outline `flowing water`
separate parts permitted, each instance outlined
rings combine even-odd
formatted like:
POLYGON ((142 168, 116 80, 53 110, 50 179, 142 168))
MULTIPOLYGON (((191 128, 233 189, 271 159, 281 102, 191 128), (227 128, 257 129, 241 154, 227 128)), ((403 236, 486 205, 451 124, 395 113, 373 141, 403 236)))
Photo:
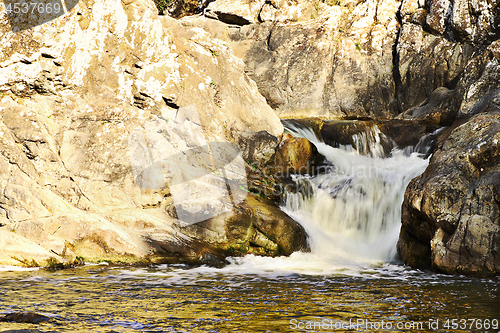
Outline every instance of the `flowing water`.
POLYGON ((499 278, 470 278, 444 275, 411 269, 398 262, 395 247, 400 226, 400 210, 406 184, 426 168, 428 162, 415 149, 393 150, 390 157, 384 157, 380 141, 382 135, 376 127, 355 137, 356 147, 334 148, 323 143, 308 128, 297 128, 289 125, 289 131, 312 141, 331 164, 327 172, 314 177, 305 176, 295 177, 299 190, 288 195, 282 209, 303 225, 309 236, 312 253, 294 253, 290 257, 270 258, 250 256, 232 259, 232 264, 220 269, 205 267, 192 268, 179 265, 160 265, 140 268, 92 265, 60 271, 0 269, 0 314, 31 311, 44 315, 51 319, 38 324, 20 323, 0 323, 1 331, 28 329, 44 332, 343 332, 450 332, 500 332, 500 297, 499 278))

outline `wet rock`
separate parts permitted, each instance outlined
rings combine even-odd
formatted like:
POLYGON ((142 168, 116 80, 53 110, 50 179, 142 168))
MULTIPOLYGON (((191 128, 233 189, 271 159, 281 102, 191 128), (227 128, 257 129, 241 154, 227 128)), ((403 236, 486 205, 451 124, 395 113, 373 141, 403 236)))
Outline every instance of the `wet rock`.
POLYGON ((316 169, 325 163, 325 157, 319 153, 313 143, 304 138, 295 138, 290 135, 286 135, 277 148, 273 163, 272 163, 276 171, 281 169, 281 173, 284 177, 293 174, 307 174, 312 175, 316 174, 316 169))
POLYGON ((364 121, 341 120, 337 121, 327 121, 321 127, 320 134, 322 139, 326 143, 334 147, 345 146, 350 146, 360 154, 378 157, 388 157, 393 149, 403 149, 410 147, 417 149, 422 138, 432 133, 441 126, 439 125, 416 120, 411 121, 407 120, 391 119, 393 120, 381 121, 366 120, 364 121))
MULTIPOLYGON (((368 148, 370 144, 380 139, 379 122, 369 121, 338 120, 340 121, 328 121, 321 127, 320 134, 325 143, 334 147, 345 146, 351 146, 362 154, 370 155, 371 153, 368 148)), ((387 155, 393 147, 393 145, 390 139, 384 136, 381 141, 385 155, 387 155)))
POLYGON ((170 240, 165 241, 160 238, 156 238, 152 237, 147 239, 150 246, 153 250, 150 256, 150 262, 157 264, 171 264, 204 265, 221 268, 230 263, 225 258, 233 253, 225 251, 219 247, 212 245, 205 241, 200 241, 196 239, 191 239, 184 236, 177 238, 177 242, 173 242, 170 240))
POLYGON ((424 137, 436 131, 436 130, 442 126, 431 122, 415 120, 410 121, 395 119, 383 122, 379 126, 381 132, 393 142, 395 148, 403 149, 407 147, 416 147, 424 137))
POLYGON ((50 321, 52 318, 48 317, 44 315, 33 312, 16 312, 14 313, 10 313, 2 317, 0 317, 0 322, 9 322, 26 323, 37 324, 50 321))
POLYGON ((426 171, 410 183, 406 191, 402 211, 402 227, 398 247, 398 252, 406 263, 414 267, 430 266, 447 273, 478 274, 500 274, 500 208, 498 198, 498 182, 500 175, 500 108, 491 105, 462 125, 454 129, 444 143, 434 154, 426 171))
POLYGON ((227 212, 223 215, 183 228, 183 232, 192 237, 205 243, 212 244, 233 255, 240 255, 248 253, 273 256, 288 255, 296 251, 309 251, 307 236, 303 227, 287 215, 270 201, 249 192, 244 202, 236 207, 232 212, 227 212))

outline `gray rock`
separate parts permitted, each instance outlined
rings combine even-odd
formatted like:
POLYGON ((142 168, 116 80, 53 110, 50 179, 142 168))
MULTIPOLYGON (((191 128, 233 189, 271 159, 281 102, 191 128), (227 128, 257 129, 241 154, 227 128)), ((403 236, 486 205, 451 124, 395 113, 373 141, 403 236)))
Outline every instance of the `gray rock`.
MULTIPOLYGON (((396 13, 399 3, 391 0, 357 3, 348 1, 338 5, 328 2, 298 1, 294 3, 283 1, 265 2, 257 11, 248 9, 260 2, 230 1, 218 0, 210 4, 209 8, 223 8, 234 15, 245 16, 250 24, 240 28, 211 26, 213 34, 221 35, 220 30, 228 31, 226 39, 232 46, 235 53, 245 61, 246 71, 256 83, 269 104, 281 117, 292 118, 316 116, 327 117, 366 117, 389 118, 396 114, 395 93, 392 66, 392 48, 396 39, 397 25, 396 13), (236 6, 228 6, 234 2, 243 3, 236 6), (263 23, 255 23, 257 15, 263 23), (244 10, 252 15, 238 14, 244 10)), ((190 21, 193 25, 208 26, 206 22, 198 17, 190 21)))
POLYGON ((441 271, 449 273, 480 274, 500 274, 500 209, 498 197, 500 187, 500 107, 491 104, 464 124, 453 129, 444 143, 434 154, 426 171, 410 183, 405 194, 402 212, 402 227, 398 246, 398 250, 404 261, 412 266, 432 266, 441 271))
POLYGON ((499 68, 500 53, 498 28, 495 24, 499 18, 497 4, 486 2, 474 2, 434 0, 429 3, 430 9, 425 22, 412 20, 412 11, 422 7, 411 1, 405 1, 402 6, 403 26, 397 47, 401 82, 399 86, 401 109, 408 110, 399 116, 405 119, 419 119, 452 126, 441 134, 437 142, 438 148, 424 174, 411 181, 406 190, 402 213, 402 227, 398 244, 398 252, 405 262, 414 267, 432 266, 438 270, 448 273, 475 274, 500 274, 500 219, 498 201, 498 187, 500 156, 498 144, 500 131, 499 116, 500 85, 499 68))
POLYGON ((462 73, 473 51, 472 47, 464 43, 452 43, 443 36, 429 34, 422 26, 412 23, 407 23, 402 26, 396 49, 398 77, 397 87, 399 107, 402 112, 423 104, 437 88, 445 87, 451 90, 455 89, 462 73))
POLYGON ((398 119, 404 119, 419 120, 446 126, 450 126, 456 118, 460 104, 460 98, 455 90, 450 90, 444 87, 439 87, 431 93, 427 99, 421 105, 412 108, 397 116, 398 119))

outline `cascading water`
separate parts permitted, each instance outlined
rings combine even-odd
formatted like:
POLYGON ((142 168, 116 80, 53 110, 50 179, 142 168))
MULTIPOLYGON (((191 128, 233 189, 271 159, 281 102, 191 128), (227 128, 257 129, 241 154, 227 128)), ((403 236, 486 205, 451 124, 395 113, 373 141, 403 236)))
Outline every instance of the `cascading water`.
POLYGON ((467 321, 467 331, 484 332, 487 326, 496 332, 500 326, 498 292, 499 278, 476 279, 423 272, 391 263, 399 230, 400 208, 406 184, 425 169, 428 162, 412 151, 426 152, 417 146, 400 151, 394 149, 387 158, 387 138, 374 127, 351 140, 352 146, 331 147, 323 143, 308 128, 289 128, 291 133, 309 138, 332 164, 324 173, 314 177, 296 176, 299 192, 288 195, 283 208, 306 228, 312 251, 308 253, 297 252, 288 257, 271 258, 248 255, 242 258, 233 258, 233 264, 220 268, 202 266, 193 268, 182 265, 158 265, 143 267, 116 267, 99 264, 52 272, 41 270, 14 272, 0 270, 0 320, 8 313, 24 319, 36 312, 49 321, 36 324, 1 322, 0 328, 18 332, 34 327, 37 332, 69 331, 76 332, 230 332, 338 332, 345 331, 368 332, 403 332, 444 331, 453 325, 464 327, 463 321, 467 321))
MULTIPOLYGON (((355 145, 339 145, 338 149, 322 142, 311 129, 285 123, 288 132, 293 135, 306 138, 315 144, 318 150, 331 163, 326 172, 315 176, 295 176, 297 192, 287 194, 285 203, 282 209, 304 226, 309 237, 311 253, 295 253, 287 258, 267 258, 251 256, 235 259, 237 264, 228 269, 261 269, 276 272, 280 270, 309 274, 357 274, 396 260, 396 245, 400 229, 401 207, 406 186, 415 177, 422 173, 428 164, 428 160, 423 158, 423 154, 412 152, 411 148, 403 150, 393 149, 388 158, 381 143, 390 141, 375 125, 368 127, 366 131, 355 135, 352 139, 355 145)), ((399 269, 397 265, 390 269, 399 269)))
POLYGON ((333 166, 328 172, 315 177, 301 176, 295 178, 300 190, 287 196, 284 210, 303 224, 309 235, 313 254, 321 256, 325 260, 335 262, 341 260, 360 262, 373 261, 389 261, 395 258, 395 248, 400 228, 401 206, 405 189, 410 180, 423 172, 429 161, 422 159, 419 153, 408 154, 401 150, 393 150, 390 157, 383 159, 384 151, 381 145, 381 139, 387 140, 375 125, 366 132, 355 135, 353 139, 357 147, 343 146, 334 148, 320 141, 311 130, 292 127, 287 128, 292 134, 305 137, 315 144, 319 152, 324 155, 333 166))

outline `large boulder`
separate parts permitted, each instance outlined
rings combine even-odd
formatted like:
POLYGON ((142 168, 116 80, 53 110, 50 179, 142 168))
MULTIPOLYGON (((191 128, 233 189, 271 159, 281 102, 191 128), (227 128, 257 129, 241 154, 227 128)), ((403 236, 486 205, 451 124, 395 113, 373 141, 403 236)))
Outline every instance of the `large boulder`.
MULTIPOLYGON (((244 159, 266 163, 273 155, 283 128, 278 118, 259 93, 256 85, 244 72, 244 63, 236 57, 228 44, 215 38, 203 29, 184 25, 167 16, 159 17, 153 1, 90 0, 79 4, 67 14, 48 23, 15 33, 11 31, 6 15, 0 14, 0 54, 0 224, 1 264, 26 263, 34 259, 42 266, 51 253, 59 261, 70 261, 79 256, 92 261, 106 260, 127 262, 156 261, 222 264, 226 253, 220 249, 183 233, 181 227, 231 210, 245 195, 236 198, 231 195, 233 189, 246 186, 244 159), (271 139, 259 144, 251 143, 259 138, 259 133, 271 139), (186 185, 182 193, 177 187, 186 185)), ((286 254, 301 247, 292 247, 279 253, 286 254)))
POLYGON ((303 227, 288 216, 277 207, 273 206, 269 200, 254 194, 248 194, 244 202, 236 206, 234 210, 208 220, 182 228, 184 233, 206 243, 212 244, 222 249, 232 255, 238 255, 249 253, 271 256, 289 255, 293 252, 298 250, 309 251, 307 236, 303 227))
POLYGON ((405 262, 412 266, 432 266, 441 271, 449 273, 484 274, 500 274, 500 115, 500 106, 492 105, 489 113, 482 113, 472 117, 471 120, 453 130, 441 149, 435 152, 426 171, 410 183, 405 194, 402 215, 402 227, 398 249, 405 262))
POLYGON ((427 170, 408 185, 402 208, 402 227, 398 244, 398 251, 404 262, 414 267, 431 266, 446 273, 479 274, 500 274, 500 222, 498 192, 500 153, 499 145, 500 121, 500 45, 498 23, 500 19, 498 3, 493 2, 477 3, 467 6, 465 2, 433 0, 424 4, 418 1, 404 0, 401 11, 403 22, 402 34, 398 43, 399 69, 402 81, 400 100, 403 109, 409 109, 399 117, 406 119, 418 119, 450 126, 437 140, 438 148, 432 157, 427 170), (431 58, 423 58, 426 54, 432 54, 431 58))
POLYGON ((292 174, 305 174, 314 175, 319 167, 325 163, 325 157, 319 153, 315 145, 305 138, 292 137, 292 136, 288 134, 277 148, 273 163, 276 173, 283 176, 288 176, 292 174))

